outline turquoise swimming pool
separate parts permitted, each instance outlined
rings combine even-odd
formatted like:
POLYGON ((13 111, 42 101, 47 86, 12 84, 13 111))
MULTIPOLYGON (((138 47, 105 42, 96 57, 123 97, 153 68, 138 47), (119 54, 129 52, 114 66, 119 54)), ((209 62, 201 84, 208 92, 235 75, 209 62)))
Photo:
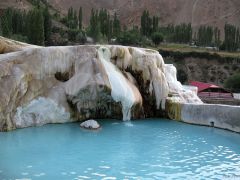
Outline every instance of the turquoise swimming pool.
POLYGON ((0 179, 30 179, 49 180, 56 179, 60 180, 77 179, 164 179, 209 179, 240 178, 240 134, 212 128, 189 125, 173 121, 161 119, 146 119, 129 122, 124 122, 113 120, 100 120, 99 122, 102 126, 101 130, 95 131, 84 130, 79 127, 79 123, 51 125, 47 125, 35 128, 28 128, 0 134, 0 179))

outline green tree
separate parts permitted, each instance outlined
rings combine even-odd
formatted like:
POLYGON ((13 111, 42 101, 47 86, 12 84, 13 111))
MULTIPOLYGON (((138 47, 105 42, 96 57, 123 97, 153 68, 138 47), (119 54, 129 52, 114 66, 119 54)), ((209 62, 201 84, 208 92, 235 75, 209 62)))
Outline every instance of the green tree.
POLYGON ((79 8, 78 20, 79 30, 82 30, 83 29, 82 20, 83 20, 83 16, 82 7, 79 8))
POLYGON ((113 22, 113 36, 118 37, 120 35, 121 29, 120 22, 118 18, 117 19, 117 15, 115 12, 113 22))
POLYGON ((226 24, 224 29, 225 35, 225 39, 223 45, 223 49, 227 50, 228 51, 236 51, 239 45, 238 43, 239 35, 239 31, 235 26, 228 24, 226 24))
POLYGON ((78 27, 78 19, 77 12, 78 11, 74 10, 74 15, 72 21, 73 25, 72 23, 72 28, 75 29, 79 28, 78 27))
POLYGON ((227 79, 224 83, 224 87, 230 89, 231 91, 238 92, 239 94, 240 90, 240 73, 238 73, 234 75, 227 79))
POLYGON ((100 28, 100 24, 98 16, 98 11, 96 11, 93 9, 92 8, 91 13, 89 28, 88 27, 89 31, 89 34, 97 43, 100 39, 101 35, 100 28))
POLYGON ((175 27, 171 24, 165 27, 161 27, 159 28, 159 32, 162 33, 166 41, 170 42, 174 42, 174 40, 175 36, 174 38, 175 27))
POLYGON ((77 29, 69 29, 68 32, 68 39, 71 41, 76 41, 77 37, 77 36, 79 32, 77 29))
POLYGON ((240 33, 239 28, 237 28, 236 37, 236 48, 239 48, 240 46, 240 33))
POLYGON ((132 28, 131 30, 122 32, 121 33, 117 38, 117 42, 123 45, 141 45, 141 36, 137 28, 132 28))
POLYGON ((154 33, 153 33, 151 38, 153 42, 156 46, 160 44, 163 40, 163 36, 160 32, 156 32, 154 33))
POLYGON ((12 10, 12 8, 8 8, 3 14, 1 18, 1 20, 2 32, 3 36, 8 37, 10 37, 13 31, 12 26, 13 8, 12 10))
POLYGON ((23 32, 23 21, 24 21, 23 17, 23 13, 19 10, 13 10, 12 22, 12 26, 13 34, 22 34, 23 32))
POLYGON ((144 35, 148 34, 146 32, 146 12, 145 9, 141 17, 141 33, 144 35))
POLYGON ((153 16, 153 26, 152 33, 153 33, 157 32, 159 27, 158 28, 159 24, 159 18, 155 16, 153 16))
POLYGON ((23 25, 22 23, 23 28, 22 35, 24 36, 28 36, 29 32, 28 31, 29 24, 28 19, 28 13, 25 11, 22 12, 23 20, 23 25))
POLYGON ((221 42, 220 37, 220 31, 216 26, 214 29, 214 45, 219 48, 221 42))
MULTIPOLYGON (((214 32, 213 28, 209 26, 201 26, 198 30, 198 39, 197 41, 198 45, 203 46, 211 46, 213 43, 213 35, 216 37, 214 38, 218 38, 217 35, 217 34, 214 35, 214 32)), ((215 33, 218 33, 217 30, 215 33)))
POLYGON ((109 14, 108 13, 108 17, 107 20, 108 18, 107 23, 107 28, 108 26, 107 33, 108 41, 110 41, 113 35, 113 21, 111 19, 109 14))
POLYGON ((2 21, 0 17, 0 36, 2 36, 2 21))
MULTIPOLYGON (((152 32, 153 26, 153 21, 149 14, 149 11, 145 10, 144 11, 141 17, 141 31, 142 35, 146 36, 150 36, 152 32)), ((156 26, 153 28, 156 28, 157 24, 157 18, 156 20, 154 16, 154 24, 155 22, 154 26, 156 26)))
POLYGON ((106 9, 101 9, 98 15, 98 22, 99 20, 101 34, 104 36, 107 36, 108 30, 107 32, 108 28, 108 14, 106 9))
POLYGON ((186 72, 184 70, 180 69, 177 71, 177 80, 181 82, 183 84, 185 84, 188 80, 188 76, 186 72))
POLYGON ((72 29, 76 29, 75 28, 77 25, 75 21, 77 20, 75 20, 76 18, 76 11, 74 11, 74 10, 71 6, 68 10, 67 21, 68 28, 72 29))
POLYGON ((42 12, 40 9, 39 9, 36 8, 30 11, 29 11, 28 15, 28 19, 29 23, 28 22, 29 27, 27 28, 29 28, 28 32, 29 32, 28 38, 29 38, 30 43, 38 45, 44 45, 44 20, 42 12))
POLYGON ((69 21, 73 19, 73 8, 71 6, 68 10, 68 14, 67 17, 69 21))
POLYGON ((45 44, 49 44, 50 43, 50 39, 52 30, 52 25, 51 16, 49 12, 48 7, 46 6, 43 12, 44 22, 44 34, 45 44))
POLYGON ((85 43, 87 39, 86 38, 86 33, 83 31, 79 31, 77 35, 76 40, 77 41, 82 44, 86 44, 85 43))
POLYGON ((192 39, 192 29, 191 24, 181 24, 176 26, 171 30, 173 30, 172 37, 173 38, 171 38, 173 42, 182 43, 189 43, 192 39))

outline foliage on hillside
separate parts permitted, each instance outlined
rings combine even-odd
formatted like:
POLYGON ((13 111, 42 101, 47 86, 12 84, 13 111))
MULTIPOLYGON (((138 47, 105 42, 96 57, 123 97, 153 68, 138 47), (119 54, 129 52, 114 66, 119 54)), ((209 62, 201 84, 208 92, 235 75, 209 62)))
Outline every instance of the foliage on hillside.
POLYGON ((3 36, 14 39, 28 42, 33 44, 40 45, 48 44, 50 40, 51 28, 51 18, 47 7, 43 7, 45 8, 39 6, 27 12, 15 9, 10 8, 6 9, 4 13, 1 17, 1 32, 3 36))
POLYGON ((187 57, 199 58, 211 60, 209 59, 216 59, 220 62, 218 63, 229 63, 232 61, 236 61, 240 63, 240 54, 230 53, 225 53, 210 51, 209 52, 205 50, 206 51, 197 51, 191 50, 185 51, 169 49, 164 48, 160 48, 159 51, 160 54, 164 57, 172 57, 179 60, 183 59, 187 57))
POLYGON ((229 78, 225 81, 224 86, 234 92, 235 92, 239 93, 240 91, 240 73, 238 73, 234 75, 229 78))
POLYGON ((163 36, 160 32, 156 32, 152 34, 152 38, 151 36, 153 42, 156 46, 160 44, 163 40, 163 36))
POLYGON ((158 22, 161 17, 151 16, 149 10, 144 10, 141 17, 141 22, 140 26, 127 27, 122 25, 116 12, 113 15, 105 9, 92 9, 89 22, 87 26, 84 26, 83 21, 86 13, 82 7, 76 8, 70 7, 66 16, 62 16, 49 4, 47 0, 28 0, 35 8, 28 12, 9 8, 2 13, 0 20, 0 35, 11 38, 19 38, 16 40, 23 40, 33 44, 42 45, 56 45, 79 44, 84 44, 87 40, 87 36, 92 38, 95 43, 115 43, 124 45, 149 46, 159 45, 163 41, 166 43, 176 43, 191 44, 204 47, 212 47, 223 50, 232 51, 237 51, 240 47, 240 29, 227 23, 224 30, 225 38, 223 42, 220 41, 220 34, 223 33, 217 27, 205 26, 201 26, 197 31, 193 31, 191 24, 184 24, 163 26, 158 22))

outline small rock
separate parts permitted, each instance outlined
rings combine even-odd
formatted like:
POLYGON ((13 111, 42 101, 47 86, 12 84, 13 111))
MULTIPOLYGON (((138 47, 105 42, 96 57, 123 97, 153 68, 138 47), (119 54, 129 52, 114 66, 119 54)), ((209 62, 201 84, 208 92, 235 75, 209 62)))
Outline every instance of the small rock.
POLYGON ((99 123, 97 121, 93 120, 88 120, 80 124, 80 127, 88 129, 99 129, 100 127, 99 123))

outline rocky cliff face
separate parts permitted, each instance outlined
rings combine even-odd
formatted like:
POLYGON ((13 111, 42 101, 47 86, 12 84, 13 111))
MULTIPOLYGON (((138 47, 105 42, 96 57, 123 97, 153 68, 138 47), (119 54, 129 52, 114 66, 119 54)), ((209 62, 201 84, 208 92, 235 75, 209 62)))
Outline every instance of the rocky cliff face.
POLYGON ((161 55, 156 51, 131 47, 115 46, 80 46, 58 47, 39 47, 23 44, 0 37, 0 49, 8 49, 8 51, 1 50, 0 62, 0 131, 18 128, 41 125, 49 123, 61 123, 96 118, 116 118, 126 120, 142 117, 149 117, 160 116, 165 107, 165 102, 168 98, 175 102, 192 103, 201 103, 201 102, 194 91, 185 89, 176 79, 176 68, 171 65, 165 65, 161 55))
POLYGON ((205 53, 195 52, 180 52, 168 51, 160 50, 163 56, 166 63, 174 64, 178 71, 178 78, 182 83, 187 84, 192 81, 198 81, 211 83, 223 86, 225 81, 230 77, 238 72, 240 67, 240 58, 236 57, 220 56, 216 54, 205 53))

